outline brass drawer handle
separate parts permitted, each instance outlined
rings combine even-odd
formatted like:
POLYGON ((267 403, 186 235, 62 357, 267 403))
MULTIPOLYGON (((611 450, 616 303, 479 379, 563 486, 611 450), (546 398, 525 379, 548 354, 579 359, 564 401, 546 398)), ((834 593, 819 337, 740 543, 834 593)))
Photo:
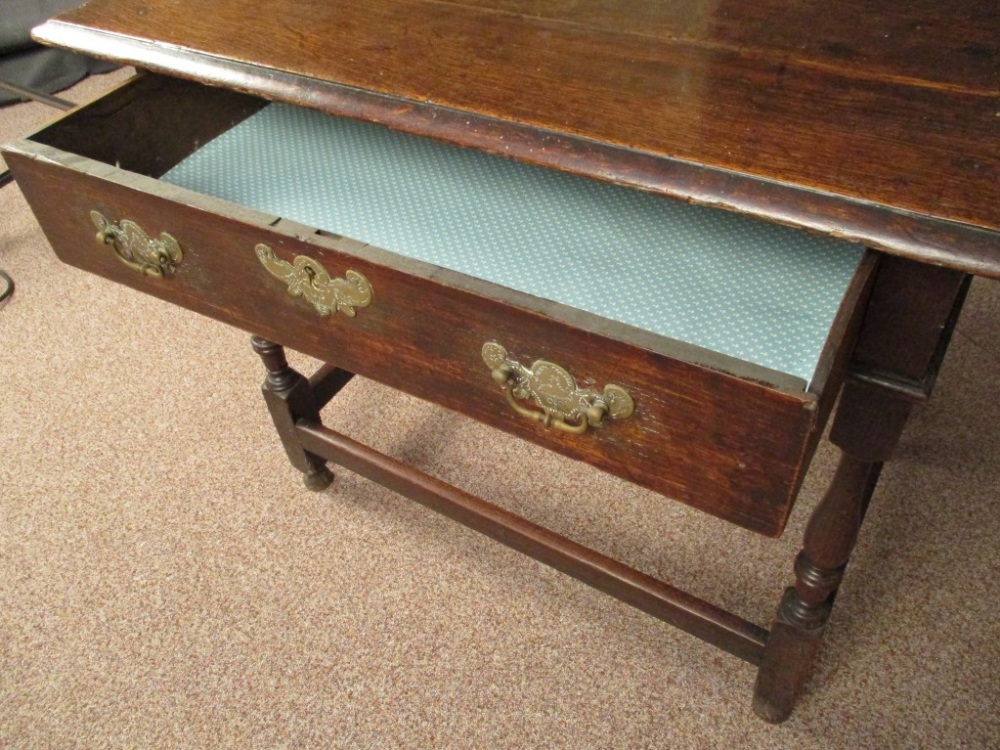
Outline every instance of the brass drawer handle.
POLYGON ((105 245, 111 245, 117 258, 130 268, 143 274, 156 277, 162 277, 174 271, 183 258, 183 252, 176 239, 166 232, 162 232, 157 239, 152 238, 135 222, 125 219, 114 223, 94 209, 90 214, 91 220, 98 229, 97 240, 105 245))
POLYGON ((269 246, 257 243, 255 250, 262 265, 274 276, 287 284, 289 294, 294 297, 303 296, 324 317, 335 311, 342 312, 351 317, 356 316, 355 308, 371 305, 374 291, 367 279, 361 274, 352 270, 347 271, 344 278, 333 278, 320 263, 307 256, 297 256, 292 263, 277 258, 269 246))
POLYGON ((529 369, 509 357, 506 348, 494 342, 487 342, 482 349, 482 357, 496 383, 504 385, 507 400, 517 413, 533 421, 567 432, 577 434, 585 432, 587 428, 600 426, 607 415, 616 420, 626 418, 634 412, 634 401, 624 388, 611 384, 605 386, 603 392, 590 388, 580 388, 572 375, 559 365, 543 360, 536 360, 529 369), (519 401, 532 401, 541 411, 524 406, 519 401))

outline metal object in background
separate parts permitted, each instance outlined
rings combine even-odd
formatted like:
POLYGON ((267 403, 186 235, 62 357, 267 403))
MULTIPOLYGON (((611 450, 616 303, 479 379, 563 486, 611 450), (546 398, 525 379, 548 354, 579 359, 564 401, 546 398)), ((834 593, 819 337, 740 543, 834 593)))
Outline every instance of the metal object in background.
POLYGON ((10 276, 0 269, 0 307, 2 307, 12 295, 15 287, 14 283, 10 276))
POLYGON ((12 83, 0 80, 0 89, 4 90, 21 98, 35 101, 56 108, 63 110, 68 110, 73 108, 77 105, 70 101, 38 91, 20 86, 12 83))
MULTIPOLYGON (((4 90, 28 100, 33 100, 65 111, 73 108, 77 105, 70 101, 41 92, 26 88, 4 81, 0 81, 0 89, 4 90)), ((14 282, 8 274, 0 270, 0 306, 4 305, 12 295, 15 287, 14 282)), ((0 172, 0 189, 14 180, 9 169, 0 172)))

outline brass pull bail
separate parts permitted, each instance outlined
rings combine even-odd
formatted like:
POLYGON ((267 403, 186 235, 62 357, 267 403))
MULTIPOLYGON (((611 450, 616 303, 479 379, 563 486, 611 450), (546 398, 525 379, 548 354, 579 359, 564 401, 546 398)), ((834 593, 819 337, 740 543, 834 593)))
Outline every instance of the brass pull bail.
POLYGON ((518 414, 534 422, 572 434, 582 434, 590 427, 595 428, 601 426, 608 415, 613 419, 624 419, 634 412, 634 402, 625 389, 613 384, 606 385, 602 392, 592 388, 580 388, 571 374, 559 365, 543 360, 537 360, 528 368, 508 357, 507 349, 494 342, 487 342, 482 348, 482 358, 491 371, 491 377, 498 384, 504 386, 507 401, 518 414), (535 409, 523 405, 522 401, 529 401, 539 408, 535 409))
POLYGON ((183 251, 175 238, 166 232, 161 232, 158 238, 152 238, 136 223, 126 218, 114 223, 97 210, 91 210, 90 218, 98 230, 96 237, 101 244, 112 246, 116 257, 128 267, 145 275, 161 278, 175 270, 183 258, 183 251))

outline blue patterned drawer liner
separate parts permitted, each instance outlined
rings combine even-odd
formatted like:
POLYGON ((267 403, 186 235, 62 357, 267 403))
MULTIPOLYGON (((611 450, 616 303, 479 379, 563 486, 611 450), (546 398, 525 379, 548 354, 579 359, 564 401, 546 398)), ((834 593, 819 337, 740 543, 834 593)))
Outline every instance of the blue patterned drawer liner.
POLYGON ((163 177, 165 181, 358 240, 404 255, 811 381, 832 322, 864 251, 859 246, 711 208, 690 205, 642 192, 393 131, 380 126, 273 103, 193 153, 163 177))

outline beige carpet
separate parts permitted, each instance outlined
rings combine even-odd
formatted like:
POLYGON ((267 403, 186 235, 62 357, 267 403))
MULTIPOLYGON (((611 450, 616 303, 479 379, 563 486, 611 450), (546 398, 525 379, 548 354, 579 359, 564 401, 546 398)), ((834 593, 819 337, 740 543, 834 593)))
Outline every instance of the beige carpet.
MULTIPOLYGON (((1000 296, 996 283, 975 283, 932 405, 911 422, 895 462, 887 468, 833 617, 816 679, 792 719, 777 728, 755 718, 750 709, 753 668, 346 472, 322 494, 308 493, 285 459, 257 390, 263 374, 245 334, 59 264, 15 187, 0 190, 0 266, 16 278, 17 291, 0 315, 0 748, 995 748, 1000 746, 1000 630, 996 600, 1000 591, 1000 387, 1000 296)), ((785 537, 778 541, 761 538, 369 382, 356 380, 326 412, 331 426, 766 625, 770 621, 810 508, 831 476, 835 452, 821 447, 785 537)), ((54 115, 38 104, 0 110, 0 137, 8 141, 54 115)), ((114 76, 89 80, 67 95, 81 102, 109 86, 114 76)))

